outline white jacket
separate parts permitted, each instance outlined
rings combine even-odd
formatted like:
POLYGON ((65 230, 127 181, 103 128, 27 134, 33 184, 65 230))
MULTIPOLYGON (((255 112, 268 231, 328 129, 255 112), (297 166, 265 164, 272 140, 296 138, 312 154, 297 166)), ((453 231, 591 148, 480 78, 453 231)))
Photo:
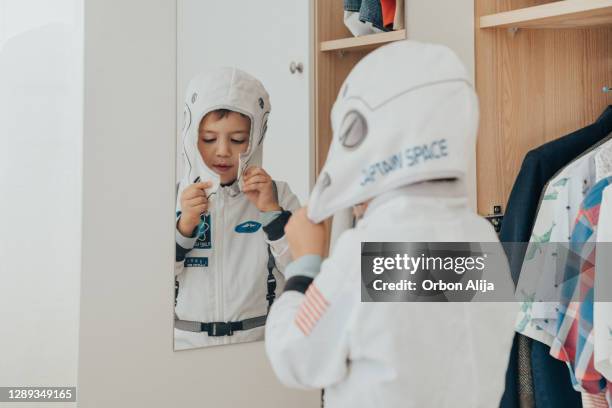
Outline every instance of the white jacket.
MULTIPOLYGON (((288 386, 300 388, 325 388, 325 408, 345 407, 413 408, 492 408, 498 406, 504 389, 505 375, 513 337, 513 324, 517 310, 515 303, 361 303, 361 243, 365 241, 378 242, 499 242, 492 225, 469 210, 466 197, 457 192, 452 183, 422 183, 384 193, 371 202, 364 216, 355 227, 341 235, 330 257, 321 264, 319 273, 303 295, 298 291, 285 291, 271 308, 266 327, 266 349, 274 370, 281 382, 288 386), (309 316, 319 316, 314 321, 300 321, 299 311, 301 307, 312 308, 309 316), (300 330, 299 325, 312 328, 310 332, 300 330)), ((506 298, 513 295, 508 267, 494 272, 507 276, 509 292, 506 298)))
MULTIPOLYGON (((178 319, 199 322, 230 322, 266 315, 268 307, 267 295, 268 259, 267 248, 269 244, 277 266, 274 272, 277 288, 275 293, 280 294, 284 285, 284 279, 281 272, 291 259, 285 237, 270 242, 263 230, 260 211, 250 202, 242 192, 236 192, 235 185, 219 188, 216 194, 211 197, 209 227, 203 240, 185 237, 176 231, 176 244, 190 250, 183 261, 176 261, 175 272, 179 287, 175 311, 178 319)), ((213 337, 204 332, 192 332, 174 329, 176 350, 213 345, 236 343, 263 339, 264 326, 236 332, 232 336, 213 337)), ((292 211, 299 207, 299 202, 286 183, 276 181, 279 204, 285 210, 292 211)))

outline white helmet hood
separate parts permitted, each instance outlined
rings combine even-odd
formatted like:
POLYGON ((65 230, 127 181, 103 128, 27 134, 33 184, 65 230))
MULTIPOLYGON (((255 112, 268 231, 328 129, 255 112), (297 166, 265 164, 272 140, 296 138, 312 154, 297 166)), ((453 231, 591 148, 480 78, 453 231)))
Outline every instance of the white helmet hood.
POLYGON ((248 150, 240 156, 237 180, 241 181, 241 176, 248 165, 262 166, 263 142, 267 128, 267 122, 271 107, 268 93, 258 79, 236 68, 226 67, 200 74, 192 79, 188 86, 185 98, 183 132, 183 152, 185 161, 183 189, 198 177, 203 181, 212 181, 214 186, 206 191, 210 193, 217 191, 220 184, 220 176, 207 166, 201 156, 198 149, 198 135, 200 122, 209 112, 219 109, 226 109, 241 113, 249 117, 251 122, 248 150))
POLYGON ((342 86, 331 113, 333 135, 326 161, 309 199, 308 216, 313 222, 320 222, 337 212, 402 186, 429 180, 452 178, 464 179, 468 170, 469 160, 473 160, 478 122, 478 104, 476 95, 463 65, 455 54, 447 47, 408 41, 400 41, 379 48, 362 59, 353 69, 342 86))

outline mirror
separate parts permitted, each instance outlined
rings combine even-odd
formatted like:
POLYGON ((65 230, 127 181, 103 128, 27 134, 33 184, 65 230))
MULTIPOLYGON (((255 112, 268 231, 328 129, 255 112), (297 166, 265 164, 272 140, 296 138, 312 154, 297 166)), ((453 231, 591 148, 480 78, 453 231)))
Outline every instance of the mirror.
POLYGON ((308 69, 309 47, 308 2, 287 2, 275 0, 265 8, 247 0, 224 2, 193 0, 179 0, 177 30, 177 140, 175 254, 174 349, 178 350, 263 340, 267 310, 284 287, 283 269, 292 260, 284 236, 284 225, 290 215, 308 196, 311 174, 310 111, 308 69))

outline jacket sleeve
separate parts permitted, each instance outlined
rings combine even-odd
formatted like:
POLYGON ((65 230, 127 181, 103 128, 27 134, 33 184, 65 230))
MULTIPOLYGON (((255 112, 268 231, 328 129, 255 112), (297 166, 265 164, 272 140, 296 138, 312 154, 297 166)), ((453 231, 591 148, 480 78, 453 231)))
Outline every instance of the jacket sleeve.
POLYGON ((196 238, 185 237, 178 231, 178 222, 182 213, 180 203, 180 196, 184 188, 184 180, 176 184, 176 208, 175 231, 175 261, 174 274, 177 276, 184 271, 184 260, 187 254, 195 245, 196 238))
POLYGON ((287 266, 292 260, 287 241, 284 235, 284 228, 292 212, 301 207, 298 199, 285 182, 275 181, 277 189, 279 204, 285 211, 264 228, 267 237, 266 242, 270 245, 271 251, 275 259, 276 265, 280 272, 283 274, 287 266))
POLYGON ((184 261, 188 253, 192 250, 195 245, 197 238, 196 236, 190 237, 184 237, 178 229, 177 225, 180 218, 180 212, 177 212, 177 218, 175 228, 175 276, 180 274, 184 269, 184 261))
POLYGON ((265 336, 266 350, 273 369, 282 384, 290 387, 305 389, 320 389, 342 381, 347 374, 347 362, 349 355, 349 328, 354 302, 350 292, 346 290, 349 286, 342 269, 329 259, 321 264, 319 256, 307 255, 288 265, 286 272, 287 282, 283 293, 273 305, 267 319, 265 336))

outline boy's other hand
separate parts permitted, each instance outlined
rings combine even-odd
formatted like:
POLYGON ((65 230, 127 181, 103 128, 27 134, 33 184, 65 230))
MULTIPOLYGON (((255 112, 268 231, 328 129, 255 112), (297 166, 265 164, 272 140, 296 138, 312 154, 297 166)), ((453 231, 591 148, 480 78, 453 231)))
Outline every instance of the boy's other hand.
POLYGON ((243 190, 248 200, 262 212, 275 211, 281 211, 273 185, 272 179, 261 167, 248 167, 244 174, 243 185, 243 190))
POLYGON ((296 260, 305 255, 318 255, 322 257, 325 253, 326 243, 326 234, 324 225, 321 223, 317 224, 312 222, 307 216, 307 207, 302 207, 293 213, 285 227, 285 235, 288 242, 293 260, 296 260))
POLYGON ((199 182, 191 185, 182 192, 180 200, 182 214, 177 225, 177 227, 182 236, 191 237, 194 230, 198 225, 200 221, 200 215, 208 210, 208 201, 206 191, 206 189, 212 187, 212 182, 199 182))

